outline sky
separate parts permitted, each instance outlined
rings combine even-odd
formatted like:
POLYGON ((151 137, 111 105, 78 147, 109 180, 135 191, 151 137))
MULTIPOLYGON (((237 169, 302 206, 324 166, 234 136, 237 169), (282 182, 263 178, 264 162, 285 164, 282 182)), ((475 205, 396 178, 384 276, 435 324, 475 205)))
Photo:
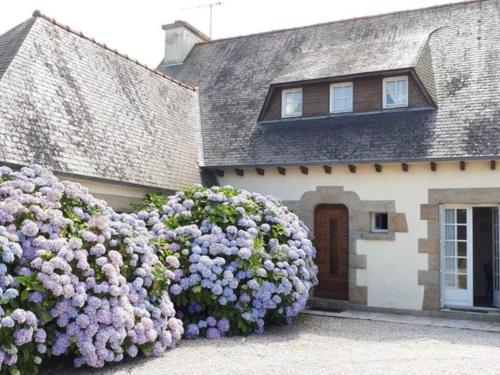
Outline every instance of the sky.
POLYGON ((254 33, 271 30, 294 27, 317 23, 408 9, 412 9, 453 2, 452 0, 262 0, 84 0, 0 0, 0 33, 4 32, 30 17, 36 8, 61 23, 79 31, 152 67, 158 66, 163 56, 164 37, 161 25, 180 19, 188 22, 205 33, 209 34, 209 8, 202 5, 222 1, 222 5, 213 6, 213 39, 254 33))

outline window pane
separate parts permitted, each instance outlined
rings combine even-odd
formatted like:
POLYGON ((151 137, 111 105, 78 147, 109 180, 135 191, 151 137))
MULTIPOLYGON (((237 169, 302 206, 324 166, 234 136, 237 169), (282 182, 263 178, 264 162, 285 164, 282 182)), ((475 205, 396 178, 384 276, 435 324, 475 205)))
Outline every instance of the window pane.
POLYGON ((457 255, 460 256, 467 256, 467 243, 465 242, 458 242, 457 245, 457 255))
POLYGON ((445 222, 446 224, 450 224, 455 223, 455 210, 453 209, 446 209, 445 212, 445 222))
POLYGON ((302 93, 300 92, 287 92, 289 93, 285 93, 285 114, 288 115, 300 115, 302 110, 302 93))
POLYGON ((466 222, 466 210, 464 209, 457 209, 457 223, 460 223, 465 224, 466 222))
POLYGON ((467 226, 463 225, 458 225, 457 228, 457 239, 462 240, 466 240, 467 238, 467 226))
POLYGON ((461 289, 467 289, 467 275, 458 275, 458 288, 461 289))
POLYGON ((455 270, 455 258, 446 257, 445 260, 445 270, 448 271, 454 272, 455 270))
POLYGON ((407 80, 399 80, 395 81, 386 82, 385 85, 386 104, 390 106, 393 105, 406 105, 407 99, 407 80))
POLYGON ((455 238, 455 228, 457 228, 453 225, 445 225, 445 239, 448 240, 454 240, 455 238))
POLYGON ((288 99, 290 103, 296 104, 300 103, 301 99, 301 94, 299 93, 291 93, 288 95, 288 99))
POLYGON ((387 213, 375 213, 374 216, 374 221, 375 228, 373 229, 380 230, 384 230, 384 231, 388 230, 388 217, 387 213))
POLYGON ((351 98, 347 97, 348 98, 344 98, 343 103, 343 109, 346 110, 352 110, 352 102, 351 98))
POLYGON ((402 80, 401 82, 400 80, 400 99, 399 103, 401 104, 405 104, 407 100, 407 82, 406 80, 402 80))
POLYGON ((466 273, 467 271, 467 259, 465 258, 457 258, 457 261, 458 271, 462 273, 466 273))
POLYGON ((445 255, 448 256, 455 256, 455 242, 451 241, 446 241, 445 244, 445 255))
POLYGON ((352 109, 352 86, 343 86, 341 87, 332 87, 332 112, 336 112, 351 111, 352 109))
POLYGON ((352 86, 348 86, 344 88, 344 96, 348 98, 351 98, 352 96, 352 86))

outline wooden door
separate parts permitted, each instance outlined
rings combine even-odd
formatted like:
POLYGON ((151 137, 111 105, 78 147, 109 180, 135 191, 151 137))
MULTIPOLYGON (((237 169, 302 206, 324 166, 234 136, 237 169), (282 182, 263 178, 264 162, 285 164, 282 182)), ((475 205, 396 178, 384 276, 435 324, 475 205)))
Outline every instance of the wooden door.
POLYGON ((319 279, 319 284, 315 289, 314 295, 317 297, 344 300, 348 300, 348 210, 345 205, 319 205, 315 211, 315 242, 317 250, 317 262, 319 269, 318 277, 319 279))

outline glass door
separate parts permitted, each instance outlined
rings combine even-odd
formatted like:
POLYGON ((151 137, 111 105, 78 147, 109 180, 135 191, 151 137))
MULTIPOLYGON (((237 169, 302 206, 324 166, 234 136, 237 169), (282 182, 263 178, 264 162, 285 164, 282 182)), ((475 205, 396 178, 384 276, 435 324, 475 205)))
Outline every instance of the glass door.
POLYGON ((500 260, 499 237, 499 216, 500 210, 494 207, 492 220, 493 224, 493 261, 493 305, 500 308, 500 260))
POLYGON ((473 276, 472 218, 472 207, 459 207, 441 206, 441 268, 442 304, 446 306, 473 306, 473 276))

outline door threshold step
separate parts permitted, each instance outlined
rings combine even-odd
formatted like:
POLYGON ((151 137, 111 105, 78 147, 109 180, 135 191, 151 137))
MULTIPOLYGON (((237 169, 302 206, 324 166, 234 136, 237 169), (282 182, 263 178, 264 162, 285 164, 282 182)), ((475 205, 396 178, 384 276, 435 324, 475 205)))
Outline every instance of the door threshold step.
POLYGON ((493 311, 486 309, 465 308, 449 308, 447 309, 443 309, 440 311, 454 311, 459 312, 476 313, 483 314, 494 313, 493 311))
POLYGON ((453 310, 449 307, 435 310, 416 310, 393 308, 375 307, 363 305, 341 300, 333 300, 314 297, 311 297, 308 302, 307 308, 311 310, 322 311, 326 313, 329 311, 335 314, 338 311, 357 311, 369 313, 387 313, 397 315, 422 317, 437 318, 456 320, 465 320, 483 322, 496 323, 500 328, 500 309, 495 309, 473 308, 466 311, 460 310, 453 310))
POLYGON ((336 307, 338 308, 330 307, 316 307, 312 308, 307 308, 307 310, 314 311, 330 313, 340 313, 345 311, 346 309, 347 308, 336 307))
POLYGON ((384 313, 353 310, 347 310, 339 312, 320 311, 316 309, 305 309, 302 314, 349 319, 355 319, 371 321, 401 324, 428 326, 443 328, 451 328, 500 333, 500 324, 492 322, 482 321, 476 321, 424 316, 407 315, 392 313, 384 313))

